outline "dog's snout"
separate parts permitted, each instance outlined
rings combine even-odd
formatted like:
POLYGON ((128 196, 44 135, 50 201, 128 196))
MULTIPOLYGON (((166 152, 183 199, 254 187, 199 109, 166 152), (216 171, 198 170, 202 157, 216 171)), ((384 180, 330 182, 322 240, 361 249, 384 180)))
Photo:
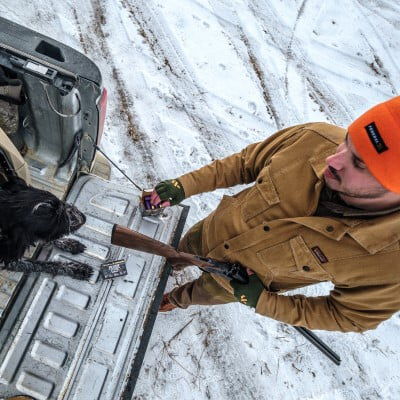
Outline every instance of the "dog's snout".
POLYGON ((84 214, 74 206, 67 203, 66 208, 66 212, 69 220, 70 230, 74 231, 78 229, 83 225, 85 224, 86 220, 86 218, 84 214))

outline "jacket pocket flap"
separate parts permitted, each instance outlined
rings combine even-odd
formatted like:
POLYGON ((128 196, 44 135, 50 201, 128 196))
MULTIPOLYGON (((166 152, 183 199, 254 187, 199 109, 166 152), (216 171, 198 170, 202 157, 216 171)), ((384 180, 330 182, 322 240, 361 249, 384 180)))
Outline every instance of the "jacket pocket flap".
POLYGON ((268 167, 266 167, 260 174, 257 179, 256 183, 249 191, 242 204, 242 215, 245 221, 246 222, 252 218, 263 212, 272 206, 278 204, 280 201, 280 199, 273 182, 270 176, 268 167))
POLYGON ((280 203, 280 199, 274 184, 270 176, 269 167, 266 167, 260 174, 257 180, 256 187, 267 204, 270 206, 280 203))
POLYGON ((290 245, 295 262, 296 266, 296 272, 300 273, 305 276, 312 278, 329 279, 330 277, 327 271, 320 265, 311 251, 308 247, 304 240, 301 236, 297 236, 289 240, 290 245))

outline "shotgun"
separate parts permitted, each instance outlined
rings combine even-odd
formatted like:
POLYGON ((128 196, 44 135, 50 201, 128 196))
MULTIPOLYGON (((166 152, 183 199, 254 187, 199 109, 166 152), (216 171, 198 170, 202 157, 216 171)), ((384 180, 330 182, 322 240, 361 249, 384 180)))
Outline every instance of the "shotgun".
MULTIPOLYGON (((235 280, 246 285, 249 281, 249 277, 244 267, 237 263, 221 262, 210 258, 206 258, 178 251, 173 247, 135 231, 117 224, 114 224, 111 237, 111 244, 165 257, 171 264, 184 266, 192 265, 196 265, 203 271, 215 273, 231 280, 235 280)), ((306 328, 294 326, 294 328, 331 360, 336 364, 340 365, 340 357, 334 352, 320 339, 313 333, 306 328)))
POLYGON ((172 265, 183 266, 195 265, 204 271, 214 273, 222 276, 230 280, 236 281, 240 283, 247 284, 249 280, 246 270, 238 263, 234 263, 224 262, 191 254, 178 251, 173 247, 138 232, 122 226, 114 224, 111 236, 111 243, 115 245, 165 257, 172 265))

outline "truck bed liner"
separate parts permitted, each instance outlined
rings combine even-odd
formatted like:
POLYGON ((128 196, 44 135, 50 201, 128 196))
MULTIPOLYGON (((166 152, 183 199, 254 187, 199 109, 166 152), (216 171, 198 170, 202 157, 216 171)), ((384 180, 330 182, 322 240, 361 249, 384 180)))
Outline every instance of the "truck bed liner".
POLYGON ((132 392, 136 376, 132 369, 133 364, 140 365, 143 352, 142 336, 146 336, 145 325, 154 322, 154 300, 157 295, 159 299, 166 282, 165 262, 162 258, 110 245, 110 235, 113 224, 118 223, 162 241, 170 243, 175 234, 180 236, 187 211, 181 207, 168 208, 161 217, 143 217, 138 207, 138 195, 136 191, 118 186, 93 176, 83 176, 77 181, 67 200, 74 204, 87 215, 87 223, 73 236, 86 244, 87 250, 83 254, 72 256, 57 249, 39 255, 39 259, 72 259, 88 263, 94 267, 96 272, 90 282, 77 281, 65 276, 38 275, 8 332, 8 336, 4 338, 0 355, 0 396, 14 395, 19 393, 28 394, 39 400, 52 399, 115 399, 123 397, 125 390, 132 392), (125 258, 129 275, 109 280, 102 280, 99 269, 103 262, 125 258))

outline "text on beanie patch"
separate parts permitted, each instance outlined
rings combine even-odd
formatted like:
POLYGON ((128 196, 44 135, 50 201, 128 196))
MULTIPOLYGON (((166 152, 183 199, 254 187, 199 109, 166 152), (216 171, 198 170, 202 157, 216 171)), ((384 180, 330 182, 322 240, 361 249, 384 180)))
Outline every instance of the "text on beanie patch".
POLYGON ((388 148, 382 138, 374 122, 373 122, 366 126, 365 127, 365 128, 370 139, 375 149, 378 153, 381 153, 387 150, 388 150, 388 148))

